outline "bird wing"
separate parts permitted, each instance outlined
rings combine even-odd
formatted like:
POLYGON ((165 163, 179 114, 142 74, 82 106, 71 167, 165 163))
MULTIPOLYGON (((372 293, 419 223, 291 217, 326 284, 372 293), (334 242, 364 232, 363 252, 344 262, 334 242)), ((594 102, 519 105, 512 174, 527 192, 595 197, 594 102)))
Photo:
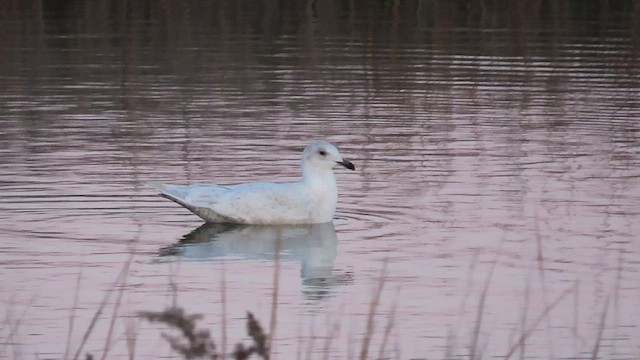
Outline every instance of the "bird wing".
POLYGON ((305 222, 310 217, 309 212, 310 199, 305 194, 304 188, 297 183, 278 184, 272 183, 248 183, 228 187, 228 191, 223 193, 213 201, 206 205, 217 213, 241 223, 262 224, 288 223, 292 224, 305 222))
POLYGON ((208 222, 219 222, 265 224, 282 223, 285 219, 289 223, 303 223, 309 219, 311 210, 309 198, 301 195, 304 191, 303 187, 293 184, 255 183, 227 186, 229 187, 212 184, 174 185, 155 183, 146 184, 160 191, 163 196, 181 205, 208 222))

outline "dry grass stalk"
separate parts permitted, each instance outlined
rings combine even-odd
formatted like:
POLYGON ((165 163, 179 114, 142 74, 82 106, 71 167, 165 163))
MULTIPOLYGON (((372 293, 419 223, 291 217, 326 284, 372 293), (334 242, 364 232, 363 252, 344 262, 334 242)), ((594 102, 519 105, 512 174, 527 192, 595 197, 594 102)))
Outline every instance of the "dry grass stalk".
POLYGON ((364 337, 360 355, 359 360, 365 360, 368 356, 368 352, 371 340, 373 335, 375 315, 380 301, 381 296, 386 280, 386 274, 387 260, 385 259, 383 266, 375 292, 373 298, 371 302, 367 319, 366 332, 364 337))
POLYGON ((125 337, 126 345, 128 350, 128 354, 129 360, 135 360, 135 353, 137 337, 137 323, 134 319, 136 318, 128 317, 124 319, 125 333, 125 337))
POLYGON ((575 280, 574 285, 575 292, 574 293, 574 302, 573 306, 574 310, 573 313, 574 321, 572 331, 573 336, 577 339, 579 336, 578 326, 579 318, 579 308, 580 308, 579 304, 580 282, 579 280, 575 280))
MULTIPOLYGON (((527 323, 530 299, 531 281, 530 273, 527 277, 525 291, 525 295, 523 307, 523 312, 521 316, 521 326, 523 333, 527 327, 527 323)), ((523 338, 520 338, 519 344, 520 348, 520 358, 521 360, 525 359, 525 354, 526 344, 523 338)))
POLYGON ((101 360, 106 360, 109 351, 111 346, 111 340, 115 326, 115 324, 124 293, 125 288, 131 262, 134 254, 134 250, 131 250, 129 260, 125 263, 126 268, 120 284, 118 288, 118 295, 114 307, 109 327, 107 332, 107 336, 103 350, 101 360))
POLYGON ((484 311, 486 300, 489 288, 497 262, 498 257, 502 246, 502 241, 497 251, 493 261, 488 275, 485 281, 484 287, 481 293, 477 309, 475 325, 472 340, 470 346, 470 352, 469 359, 473 360, 481 358, 481 355, 479 353, 478 343, 483 319, 484 311))
POLYGON ((13 300, 9 301, 7 308, 8 309, 5 314, 5 318, 3 322, 3 328, 9 328, 9 331, 6 337, 2 342, 2 346, 0 349, 0 355, 4 354, 6 346, 13 343, 15 337, 21 325, 22 321, 29 310, 35 301, 37 297, 35 294, 29 301, 21 313, 16 320, 12 320, 13 316, 12 315, 13 300))
POLYGON ((270 328, 270 332, 268 340, 268 344, 267 348, 269 352, 269 356, 271 350, 274 346, 273 341, 274 343, 275 338, 277 319, 278 300, 279 290, 280 264, 281 238, 282 237, 278 237, 275 246, 274 274, 273 281, 272 304, 271 309, 270 328))
POLYGON ((82 281, 82 271, 83 267, 82 264, 78 271, 78 276, 77 274, 76 282, 74 298, 72 305, 71 312, 69 319, 69 326, 67 334, 67 340, 64 354, 63 359, 68 359, 69 352, 71 348, 71 341, 74 327, 75 317, 75 311, 76 311, 79 298, 81 279, 82 281))
POLYGON ((473 281, 472 274, 474 274, 476 266, 478 261, 479 256, 479 252, 476 248, 473 253, 473 255, 467 274, 467 280, 465 288, 465 293, 464 293, 459 312, 461 316, 465 314, 466 306, 467 302, 471 294, 473 285, 473 281))
POLYGON ((222 329, 221 330, 222 334, 221 345, 222 353, 223 355, 227 354, 227 329, 226 306, 226 269, 224 259, 221 264, 221 277, 220 288, 222 313, 221 316, 221 325, 222 329))
POLYGON ((611 346, 612 348, 611 352, 614 353, 616 352, 616 348, 617 340, 619 337, 618 331, 619 327, 619 307, 620 291, 622 279, 622 272, 624 265, 624 251, 622 248, 619 253, 618 263, 616 271, 616 276, 613 293, 613 312, 614 310, 613 319, 613 329, 612 342, 611 346))
POLYGON ((512 346, 504 357, 504 360, 511 358, 511 357, 520 346, 522 344, 532 335, 534 331, 540 323, 550 312, 554 308, 559 304, 561 300, 574 290, 573 288, 569 288, 563 292, 560 296, 549 305, 545 307, 544 311, 542 313, 533 323, 527 330, 523 332, 516 343, 512 346))
MULTIPOLYGON (((542 237, 540 232, 539 223, 539 216, 536 210, 535 217, 535 235, 537 247, 537 258, 538 268, 540 276, 542 289, 542 294, 545 307, 549 305, 548 292, 547 285, 545 277, 544 258, 543 252, 542 237)), ((548 316, 546 319, 545 317, 548 347, 550 354, 550 358, 554 360, 555 356, 552 328, 551 320, 548 316)))
POLYGON ((306 355, 306 359, 311 359, 312 357, 313 350, 315 346, 315 342, 317 338, 315 334, 315 318, 314 318, 309 331, 309 340, 307 344, 306 355))
POLYGON ((327 334, 325 338, 325 344, 323 350, 323 360, 329 360, 329 356, 331 351, 333 340, 339 334, 340 330, 340 323, 337 321, 330 326, 328 326, 328 329, 330 329, 330 333, 327 334))
POLYGON ((118 285, 128 272, 130 264, 133 258, 133 253, 131 253, 128 259, 123 266, 123 267, 111 286, 107 291, 104 296, 100 304, 83 336, 80 344, 73 358, 75 360, 79 359, 81 353, 84 347, 94 328, 97 323, 100 316, 104 310, 113 292, 118 286, 118 285))
POLYGON ((591 360, 597 360, 603 333, 605 326, 608 310, 610 297, 607 297, 601 316, 598 330, 598 334, 592 352, 591 360))
MULTIPOLYGON (((341 320, 344 315, 344 309, 341 307, 339 312, 335 321, 332 322, 332 325, 326 327, 328 330, 325 337, 325 343, 323 353, 323 360, 329 360, 329 358, 333 342, 334 339, 339 337, 341 329, 341 320)), ((327 324, 331 323, 330 318, 327 319, 327 324)))
POLYGON ((302 359, 302 347, 301 345, 303 341, 302 333, 302 329, 299 327, 298 326, 297 337, 296 356, 296 360, 298 360, 302 359))
POLYGON ((395 324, 395 317, 397 309, 398 299, 398 293, 396 293, 396 299, 392 305, 389 314, 385 328, 381 345, 379 351, 378 358, 383 360, 388 341, 392 330, 395 324))
POLYGON ((456 338, 455 333, 452 328, 451 326, 450 326, 447 332, 445 348, 445 353, 443 359, 445 360, 452 359, 455 346, 456 346, 456 338))

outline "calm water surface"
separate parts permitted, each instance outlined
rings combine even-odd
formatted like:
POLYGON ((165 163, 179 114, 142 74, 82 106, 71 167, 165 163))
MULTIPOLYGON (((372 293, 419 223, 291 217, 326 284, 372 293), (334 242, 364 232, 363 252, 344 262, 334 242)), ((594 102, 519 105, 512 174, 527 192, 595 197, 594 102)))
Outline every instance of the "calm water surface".
POLYGON ((503 358, 524 335, 525 346, 515 348, 514 357, 535 359, 566 358, 640 359, 640 76, 637 2, 537 3, 533 9, 508 2, 475 8, 448 2, 346 2, 306 3, 252 2, 139 3, 100 1, 44 4, 30 1, 3 5, 0 17, 0 195, 0 255, 1 359, 57 359, 87 352, 109 358, 138 358, 177 358, 160 334, 167 329, 137 319, 137 311, 158 311, 174 304, 204 315, 203 322, 220 346, 226 328, 227 349, 245 338, 245 313, 251 310, 268 330, 276 277, 278 291, 274 351, 277 358, 350 358, 359 355, 376 286, 384 284, 375 313, 370 358, 503 358), (357 172, 337 170, 341 201, 333 224, 296 227, 260 227, 209 225, 142 185, 146 180, 179 183, 198 182, 291 181, 299 177, 299 156, 306 143, 321 137, 334 142, 357 167, 357 172), (84 346, 81 341, 102 303, 106 304, 84 346))

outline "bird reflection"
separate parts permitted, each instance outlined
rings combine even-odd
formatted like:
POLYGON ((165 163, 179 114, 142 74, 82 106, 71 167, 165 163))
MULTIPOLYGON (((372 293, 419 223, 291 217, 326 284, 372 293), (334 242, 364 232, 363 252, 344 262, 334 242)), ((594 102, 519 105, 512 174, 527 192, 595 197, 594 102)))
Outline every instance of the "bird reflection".
POLYGON ((277 253, 280 261, 301 261, 301 276, 304 287, 304 295, 311 299, 321 299, 331 295, 332 289, 339 285, 351 282, 352 277, 349 273, 343 274, 334 274, 334 266, 337 253, 337 238, 334 225, 331 223, 287 226, 282 225, 264 226, 254 225, 206 223, 187 234, 176 244, 160 249, 160 256, 172 256, 186 259, 207 261, 224 258, 228 261, 254 259, 264 259, 271 260, 275 259, 277 253))

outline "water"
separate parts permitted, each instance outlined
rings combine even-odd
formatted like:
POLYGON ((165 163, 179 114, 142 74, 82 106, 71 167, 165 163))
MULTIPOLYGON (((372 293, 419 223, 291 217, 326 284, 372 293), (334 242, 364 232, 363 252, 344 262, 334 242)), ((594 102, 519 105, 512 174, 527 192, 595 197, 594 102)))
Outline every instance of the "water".
POLYGON ((454 2, 314 3, 147 3, 71 1, 6 3, 0 13, 0 133, 2 168, 0 187, 0 273, 2 277, 2 358, 74 358, 86 331, 90 336, 79 352, 114 358, 139 358, 177 358, 160 334, 166 329, 133 316, 140 311, 159 311, 174 304, 204 316, 200 326, 209 328, 220 347, 224 328, 229 350, 238 340, 247 343, 245 313, 250 310, 269 330, 275 277, 278 286, 274 353, 280 358, 324 358, 356 357, 360 352, 376 287, 384 284, 375 313, 370 358, 501 357, 515 349, 515 356, 534 359, 570 358, 634 359, 640 357, 640 241, 640 89, 636 2, 539 2, 533 10, 513 3, 461 6, 454 2), (141 185, 144 181, 225 183, 297 179, 300 152, 311 139, 331 139, 356 166, 357 172, 336 170, 341 196, 334 225, 285 228, 202 226, 197 218, 141 185), (524 348, 513 347, 524 335, 524 348))

